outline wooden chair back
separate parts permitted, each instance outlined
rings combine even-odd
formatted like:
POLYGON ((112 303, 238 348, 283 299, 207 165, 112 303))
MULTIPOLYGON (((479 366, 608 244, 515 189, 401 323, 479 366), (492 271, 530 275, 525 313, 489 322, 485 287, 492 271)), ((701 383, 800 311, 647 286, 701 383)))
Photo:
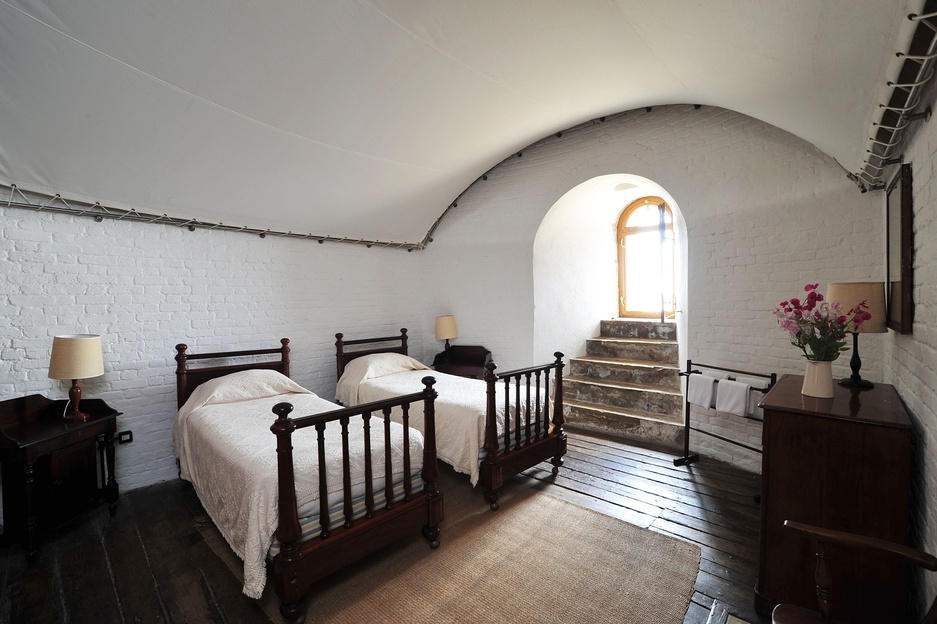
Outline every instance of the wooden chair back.
MULTIPOLYGON (((783 526, 804 534, 816 542, 817 563, 815 573, 819 612, 788 604, 778 604, 772 612, 772 624, 815 624, 819 622, 826 624, 834 622, 834 613, 831 576, 827 559, 827 545, 834 545, 860 549, 872 552, 884 553, 898 558, 906 563, 932 571, 937 571, 937 558, 925 552, 884 540, 841 531, 837 531, 786 520, 783 526)), ((921 624, 937 624, 937 597, 924 617, 921 624)))

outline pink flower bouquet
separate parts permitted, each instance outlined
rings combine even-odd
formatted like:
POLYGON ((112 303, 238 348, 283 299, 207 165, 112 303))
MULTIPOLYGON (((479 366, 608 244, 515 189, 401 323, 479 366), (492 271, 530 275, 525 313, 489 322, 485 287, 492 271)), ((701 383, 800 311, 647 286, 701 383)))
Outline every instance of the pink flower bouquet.
POLYGON ((848 349, 846 335, 864 322, 873 318, 867 310, 869 304, 864 300, 850 310, 844 312, 840 303, 825 301, 822 294, 816 291, 818 284, 807 284, 804 288, 807 295, 805 300, 794 298, 780 303, 773 313, 777 317, 780 327, 791 335, 791 344, 801 349, 808 360, 823 361, 835 361, 841 352, 848 349))

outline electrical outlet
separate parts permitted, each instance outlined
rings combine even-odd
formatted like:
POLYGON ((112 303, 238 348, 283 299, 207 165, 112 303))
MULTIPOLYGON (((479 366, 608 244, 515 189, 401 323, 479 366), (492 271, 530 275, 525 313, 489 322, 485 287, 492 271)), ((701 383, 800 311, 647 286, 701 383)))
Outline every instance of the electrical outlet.
POLYGON ((133 435, 132 431, 128 430, 126 431, 122 431, 117 433, 117 439, 118 443, 122 445, 127 444, 133 442, 133 435))

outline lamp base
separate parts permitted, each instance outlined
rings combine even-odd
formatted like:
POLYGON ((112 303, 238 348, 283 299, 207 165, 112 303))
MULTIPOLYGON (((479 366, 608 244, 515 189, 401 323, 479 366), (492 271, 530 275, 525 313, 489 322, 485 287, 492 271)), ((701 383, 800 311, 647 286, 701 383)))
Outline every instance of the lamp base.
POLYGON ((84 412, 76 411, 68 412, 63 418, 67 420, 79 422, 84 422, 89 419, 90 415, 84 412))
POLYGON ((847 387, 863 389, 870 389, 875 386, 872 382, 862 379, 859 373, 861 366, 861 360, 858 351, 858 332, 853 332, 853 341, 852 356, 850 360, 850 367, 852 371, 852 375, 847 378, 840 379, 838 383, 842 386, 847 387))
POLYGON ((874 383, 870 381, 859 378, 848 377, 850 378, 843 378, 838 381, 838 384, 845 387, 864 389, 870 389, 874 387, 874 383))

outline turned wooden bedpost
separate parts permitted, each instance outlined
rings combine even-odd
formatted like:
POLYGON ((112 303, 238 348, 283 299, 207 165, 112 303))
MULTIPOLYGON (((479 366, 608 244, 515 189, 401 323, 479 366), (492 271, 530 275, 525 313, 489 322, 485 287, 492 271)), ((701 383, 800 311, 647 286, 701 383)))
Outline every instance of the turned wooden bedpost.
POLYGON ((427 493, 427 524, 422 530, 423 535, 429 542, 431 548, 439 547, 440 524, 443 520, 443 504, 442 495, 439 491, 437 481, 439 475, 436 446, 435 399, 438 395, 433 386, 436 380, 433 376, 422 377, 424 402, 424 448, 423 467, 421 475, 424 482, 424 489, 427 493))
POLYGON ((551 462, 553 465, 552 473, 555 477, 564 463, 562 457, 566 451, 566 435, 563 429, 564 422, 563 407, 563 383, 562 385, 564 363, 563 360, 564 354, 558 351, 553 354, 556 358, 555 364, 556 370, 554 385, 553 428, 553 433, 561 438, 561 452, 554 456, 551 462))
POLYGON ((335 341, 336 352, 337 379, 340 379, 343 372, 344 366, 343 339, 343 333, 335 333, 336 343, 335 341))
POLYGON ((406 328, 400 328, 401 336, 401 346, 403 354, 408 354, 408 337, 406 328))
POLYGON ((493 362, 489 362, 485 365, 486 371, 484 377, 487 387, 487 396, 486 421, 484 447, 488 456, 494 456, 498 450, 498 445, 496 421, 496 385, 498 378, 494 371, 497 367, 493 362))
MULTIPOLYGON (((497 411, 496 399, 497 395, 496 385, 499 378, 495 372, 497 366, 492 362, 488 362, 485 366, 486 370, 484 377, 487 387, 485 437, 484 441, 485 457, 480 468, 487 477, 484 482, 489 483, 490 487, 485 490, 485 498, 489 505, 490 509, 495 510, 499 509, 498 498, 498 487, 500 487, 500 479, 496 479, 493 474, 488 475, 493 469, 499 448, 496 417, 497 411)), ((509 429, 507 423, 509 416, 506 412, 505 417, 505 430, 509 429)))
POLYGON ((563 360, 564 354, 561 352, 554 352, 555 360, 556 371, 554 383, 554 395, 553 416, 552 420, 554 427, 561 430, 564 423, 563 408, 563 388, 562 384, 564 363, 563 360))
POLYGON ((290 350, 289 345, 290 341, 287 337, 280 340, 281 346, 281 354, 282 374, 290 378, 289 366, 290 364, 290 350))
POLYGON ((175 357, 177 364, 176 372, 177 378, 177 409, 181 408, 187 396, 187 356, 186 352, 188 347, 184 342, 176 345, 177 354, 175 357))
POLYGON ((295 621, 304 614, 303 605, 305 591, 301 590, 297 577, 297 567, 300 557, 299 539, 301 535, 295 492, 291 434, 297 427, 289 416, 293 409, 292 403, 285 402, 274 405, 273 411, 278 417, 270 428, 277 437, 278 499, 278 524, 276 535, 281 544, 281 549, 274 559, 274 564, 279 570, 276 579, 281 615, 289 621, 295 621))

